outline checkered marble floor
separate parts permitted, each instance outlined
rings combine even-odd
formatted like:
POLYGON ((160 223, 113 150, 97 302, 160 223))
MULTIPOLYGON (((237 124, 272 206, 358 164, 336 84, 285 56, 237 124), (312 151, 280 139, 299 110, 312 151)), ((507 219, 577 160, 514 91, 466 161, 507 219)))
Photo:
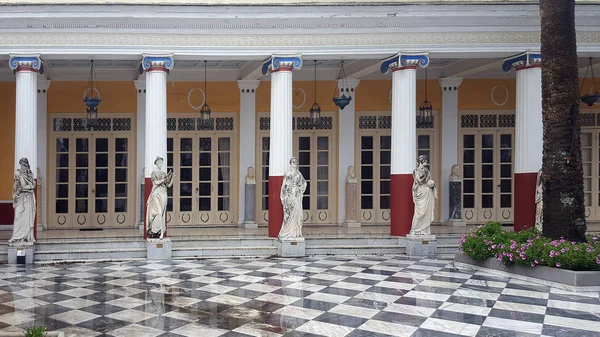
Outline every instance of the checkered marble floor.
POLYGON ((401 256, 386 256, 342 257, 341 256, 291 259, 232 259, 185 261, 106 263, 22 267, 0 265, 0 331, 20 331, 34 325, 45 325, 51 330, 64 330, 67 336, 162 337, 196 336, 207 337, 217 336, 356 337, 413 336, 600 336, 600 300, 598 292, 576 293, 478 272, 472 274, 456 271, 451 261, 425 259, 411 260, 401 256))

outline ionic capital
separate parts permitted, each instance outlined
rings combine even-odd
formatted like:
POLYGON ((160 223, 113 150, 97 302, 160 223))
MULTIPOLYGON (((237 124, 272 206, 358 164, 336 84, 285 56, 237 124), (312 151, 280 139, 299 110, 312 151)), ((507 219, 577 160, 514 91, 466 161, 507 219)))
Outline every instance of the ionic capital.
POLYGON ((9 64, 10 69, 16 72, 21 71, 29 71, 38 72, 43 74, 44 71, 43 66, 43 61, 39 54, 33 54, 21 55, 14 54, 10 55, 9 64))
POLYGON ((262 74, 265 75, 270 72, 283 71, 288 71, 297 70, 301 69, 302 65, 302 60, 301 55, 273 55, 267 60, 263 63, 262 70, 262 74))
POLYGON ((538 67, 541 67, 542 58, 540 53, 535 53, 528 51, 505 59, 502 67, 503 71, 508 72, 514 67, 517 71, 519 70, 538 67))
POLYGON ((420 66, 424 68, 428 66, 429 60, 428 53, 406 54, 399 53, 399 54, 384 60, 381 65, 380 71, 385 74, 390 70, 394 71, 398 70, 407 69, 414 69, 420 66))
POLYGON ((139 74, 150 71, 163 71, 168 72, 172 69, 174 64, 173 59, 173 54, 162 55, 144 54, 140 65, 139 74))

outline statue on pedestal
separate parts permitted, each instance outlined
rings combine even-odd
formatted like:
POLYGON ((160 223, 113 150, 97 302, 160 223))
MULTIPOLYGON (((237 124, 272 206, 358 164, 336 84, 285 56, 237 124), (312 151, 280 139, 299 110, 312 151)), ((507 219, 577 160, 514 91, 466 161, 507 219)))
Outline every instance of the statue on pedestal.
POLYGON ((542 172, 541 168, 538 172, 536 184, 536 194, 535 198, 536 208, 536 213, 535 226, 538 230, 543 231, 543 185, 541 177, 542 177, 542 172))
POLYGON ((13 194, 14 219, 13 228, 13 233, 11 239, 7 242, 12 243, 35 242, 34 236, 34 232, 36 209, 36 201, 34 196, 34 192, 36 185, 34 177, 27 158, 24 157, 19 160, 20 167, 17 171, 14 177, 13 194))
POLYGON ((348 173, 346 177, 345 196, 346 197, 345 202, 345 222, 356 222, 356 206, 357 184, 357 179, 355 174, 355 170, 353 166, 348 166, 348 173))
POLYGON ((461 220, 461 207, 462 185, 462 179, 460 176, 460 168, 458 164, 454 164, 451 168, 451 173, 448 180, 449 180, 449 220, 461 220))
POLYGON ((163 158, 158 155, 154 162, 156 169, 152 172, 151 177, 153 187, 147 202, 147 212, 146 216, 147 222, 147 231, 149 238, 159 239, 163 239, 166 228, 166 219, 167 193, 167 189, 172 186, 174 175, 170 170, 167 174, 162 170, 163 158))
POLYGON ((306 181, 298 169, 298 158, 292 157, 290 161, 290 169, 284 175, 283 182, 280 194, 280 198, 283 205, 284 217, 283 223, 279 235, 279 240, 284 241, 302 240, 303 211, 302 206, 302 198, 307 186, 306 181))
POLYGON ((257 228, 254 217, 255 213, 255 186, 256 182, 255 175, 255 169, 251 166, 247 169, 247 174, 245 178, 245 200, 244 225, 247 228, 257 228))
POLYGON ((245 184, 248 185, 252 185, 256 184, 255 175, 255 171, 253 167, 251 166, 249 166, 247 172, 247 174, 245 178, 245 184))
POLYGON ((435 199, 437 199, 437 187, 435 183, 431 178, 431 174, 428 168, 427 156, 423 155, 420 155, 417 162, 418 166, 413 172, 414 183, 413 184, 412 191, 414 206, 414 214, 410 234, 417 235, 430 235, 430 226, 434 218, 435 199))

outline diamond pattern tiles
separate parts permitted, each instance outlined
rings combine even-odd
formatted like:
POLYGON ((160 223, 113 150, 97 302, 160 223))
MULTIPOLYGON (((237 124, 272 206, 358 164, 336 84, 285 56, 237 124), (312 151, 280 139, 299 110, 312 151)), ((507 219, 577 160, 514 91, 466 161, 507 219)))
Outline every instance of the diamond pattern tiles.
POLYGON ((153 337, 210 336, 362 337, 419 336, 600 336, 600 301, 598 292, 575 293, 479 272, 472 274, 456 271, 450 261, 422 259, 412 260, 399 256, 342 257, 338 256, 294 259, 231 259, 184 261, 108 263, 21 267, 0 265, 0 331, 21 331, 35 325, 45 325, 51 330, 64 330, 67 336, 149 336, 153 337))

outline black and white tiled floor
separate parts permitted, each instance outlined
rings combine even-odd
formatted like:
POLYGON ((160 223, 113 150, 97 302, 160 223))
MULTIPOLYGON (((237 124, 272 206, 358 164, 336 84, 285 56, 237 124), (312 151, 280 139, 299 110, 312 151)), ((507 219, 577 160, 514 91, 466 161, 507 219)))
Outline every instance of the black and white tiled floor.
POLYGON ((408 260, 404 257, 338 257, 291 259, 233 259, 188 261, 104 263, 49 266, 19 267, 0 264, 0 331, 19 331, 35 325, 45 325, 51 330, 64 330, 67 336, 162 337, 196 336, 205 337, 222 336, 226 337, 259 336, 313 337, 456 336, 600 336, 600 300, 598 292, 576 293, 478 272, 471 274, 454 270, 452 261, 432 260, 408 260))

